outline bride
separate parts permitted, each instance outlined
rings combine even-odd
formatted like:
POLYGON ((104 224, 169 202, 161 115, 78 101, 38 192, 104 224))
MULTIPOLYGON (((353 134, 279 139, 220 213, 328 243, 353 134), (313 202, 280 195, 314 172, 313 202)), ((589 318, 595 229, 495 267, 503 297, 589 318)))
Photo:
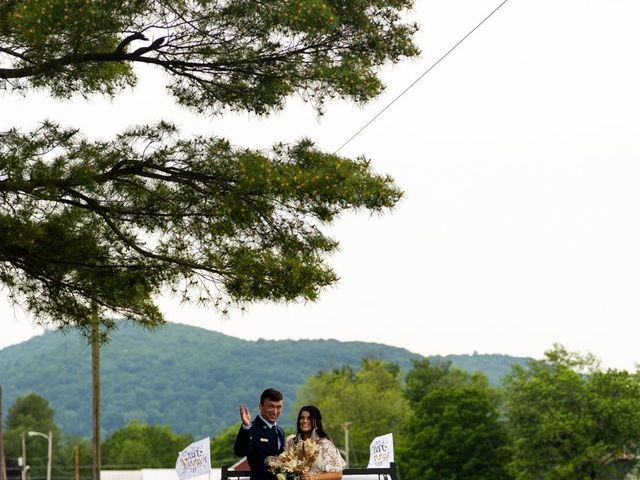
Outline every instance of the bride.
POLYGON ((310 469, 306 472, 302 474, 302 480, 340 480, 342 477, 342 471, 346 465, 333 441, 323 429, 322 422, 322 417, 319 409, 311 404, 300 408, 297 421, 297 434, 288 436, 285 443, 285 451, 294 447, 301 440, 311 439, 316 442, 318 449, 318 455, 310 469))

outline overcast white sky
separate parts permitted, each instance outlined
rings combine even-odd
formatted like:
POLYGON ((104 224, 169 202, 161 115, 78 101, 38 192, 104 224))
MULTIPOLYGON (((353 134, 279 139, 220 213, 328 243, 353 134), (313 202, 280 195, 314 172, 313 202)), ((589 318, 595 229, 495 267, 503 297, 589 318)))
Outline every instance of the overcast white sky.
MULTIPOLYGON (((367 155, 378 171, 391 174, 407 194, 396 210, 381 217, 345 216, 330 231, 341 243, 341 251, 329 260, 342 279, 313 305, 251 305, 248 312, 222 319, 213 311, 183 307, 167 299, 159 299, 168 320, 203 327, 246 339, 329 338, 378 342, 403 347, 423 355, 480 352, 539 357, 556 342, 574 350, 593 352, 607 366, 630 369, 640 360, 640 65, 640 3, 636 0, 512 0, 342 151, 344 155, 367 155)), ((23 100, 6 94, 0 97, 0 129, 17 124, 30 128, 45 117, 80 128, 92 138, 120 131, 129 125, 165 119, 179 123, 184 133, 204 133, 228 137, 236 144, 266 148, 276 141, 310 136, 322 148, 332 152, 395 97, 501 2, 494 0, 417 0, 414 16, 422 27, 418 39, 423 57, 385 70, 386 95, 362 108, 346 103, 331 104, 320 120, 312 109, 295 101, 283 112, 261 121, 244 114, 205 119, 176 108, 158 85, 160 78, 145 71, 136 91, 114 99, 53 103, 43 96, 23 100)), ((38 332, 27 317, 0 299, 0 348, 26 340, 38 332)))

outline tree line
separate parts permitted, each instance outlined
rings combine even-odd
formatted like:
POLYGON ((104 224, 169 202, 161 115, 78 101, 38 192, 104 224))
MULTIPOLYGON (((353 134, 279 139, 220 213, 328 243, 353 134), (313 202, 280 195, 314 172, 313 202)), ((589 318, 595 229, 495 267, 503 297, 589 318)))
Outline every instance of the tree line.
MULTIPOLYGON (((302 404, 317 404, 323 412, 325 428, 345 455, 345 427, 349 430, 349 466, 367 466, 370 443, 374 436, 394 433, 395 453, 401 478, 435 480, 609 480, 620 478, 633 466, 640 436, 640 373, 602 368, 593 356, 570 352, 557 345, 541 360, 530 360, 527 365, 514 365, 500 387, 491 385, 484 374, 467 372, 454 367, 448 361, 423 358, 412 361, 412 367, 407 373, 392 363, 377 359, 363 359, 358 368, 348 366, 320 372, 308 378, 294 398, 287 402, 285 416, 293 418, 302 404)), ((174 468, 177 453, 195 439, 189 434, 177 434, 168 426, 133 421, 105 438, 102 445, 103 469, 174 468)), ((5 436, 7 456, 14 464, 21 451, 20 434, 30 430, 54 432, 54 477, 60 479, 72 478, 76 447, 83 465, 90 465, 90 448, 86 440, 60 432, 53 420, 53 410, 42 396, 32 393, 16 400, 7 417, 5 436)), ((229 465, 237 461, 231 449, 239 424, 233 424, 211 440, 213 466, 229 465)), ((44 478, 46 459, 46 442, 41 439, 29 439, 28 457, 33 479, 44 478)))
MULTIPOLYGON (((255 402, 255 392, 263 389, 265 383, 277 385, 287 399, 293 399, 297 390, 308 377, 318 372, 345 364, 357 367, 362 357, 371 356, 398 363, 405 370, 410 367, 410 358, 421 357, 406 350, 385 345, 360 342, 340 342, 333 340, 273 340, 247 341, 200 328, 170 323, 157 332, 149 332, 123 320, 101 351, 101 428, 107 436, 134 418, 149 424, 168 424, 176 433, 190 433, 199 438, 216 434, 237 420, 237 404, 255 402), (216 398, 215 404, 210 403, 210 398, 216 398), (196 382, 193 372, 199 372, 196 382), (242 358, 242 362, 228 360, 242 358), (277 370, 269 367, 278 364, 277 370)), ((63 431, 85 437, 91 433, 90 394, 91 383, 90 352, 83 337, 74 333, 47 332, 22 344, 0 350, 0 383, 3 388, 5 405, 10 405, 20 396, 35 390, 47 399, 55 410, 55 420, 63 431)), ((494 356, 476 356, 473 369, 485 371, 486 364, 494 365, 494 356)), ((509 364, 520 359, 507 356, 499 366, 506 372, 509 364)), ((460 356, 451 358, 456 365, 460 356)))

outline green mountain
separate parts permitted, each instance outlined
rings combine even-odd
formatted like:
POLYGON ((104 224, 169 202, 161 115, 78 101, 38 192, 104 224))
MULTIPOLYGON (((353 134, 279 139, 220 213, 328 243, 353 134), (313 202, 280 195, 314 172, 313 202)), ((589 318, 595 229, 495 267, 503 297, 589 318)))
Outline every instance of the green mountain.
MULTIPOLYGON (((104 434, 108 434, 134 418, 153 424, 168 424, 178 433, 191 433, 197 438, 215 434, 238 420, 238 403, 245 403, 255 412, 259 394, 267 385, 279 388, 290 402, 294 399, 296 390, 306 378, 320 371, 348 365, 357 367, 363 357, 378 358, 397 363, 406 370, 411 367, 411 359, 421 357, 404 349, 374 343, 321 340, 246 341, 199 328, 176 324, 168 324, 160 330, 149 332, 125 323, 113 335, 110 342, 101 348, 101 422, 104 434)), ((17 397, 35 391, 49 401, 56 413, 56 421, 62 430, 81 436, 89 436, 91 425, 91 350, 86 340, 75 333, 48 332, 26 342, 0 350, 0 384, 3 390, 4 405, 11 406, 17 397)), ((492 382, 497 383, 513 363, 523 363, 526 359, 497 355, 441 356, 464 369, 487 372, 492 382)))

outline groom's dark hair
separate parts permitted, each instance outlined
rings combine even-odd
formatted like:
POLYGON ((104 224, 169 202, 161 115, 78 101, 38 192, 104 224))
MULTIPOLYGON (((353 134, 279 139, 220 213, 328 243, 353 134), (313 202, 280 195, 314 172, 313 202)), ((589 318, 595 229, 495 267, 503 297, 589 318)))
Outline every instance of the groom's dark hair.
POLYGON ((273 388, 266 388, 262 393, 260 397, 260 404, 263 404, 265 400, 278 401, 279 401, 283 400, 283 396, 281 392, 273 388))

